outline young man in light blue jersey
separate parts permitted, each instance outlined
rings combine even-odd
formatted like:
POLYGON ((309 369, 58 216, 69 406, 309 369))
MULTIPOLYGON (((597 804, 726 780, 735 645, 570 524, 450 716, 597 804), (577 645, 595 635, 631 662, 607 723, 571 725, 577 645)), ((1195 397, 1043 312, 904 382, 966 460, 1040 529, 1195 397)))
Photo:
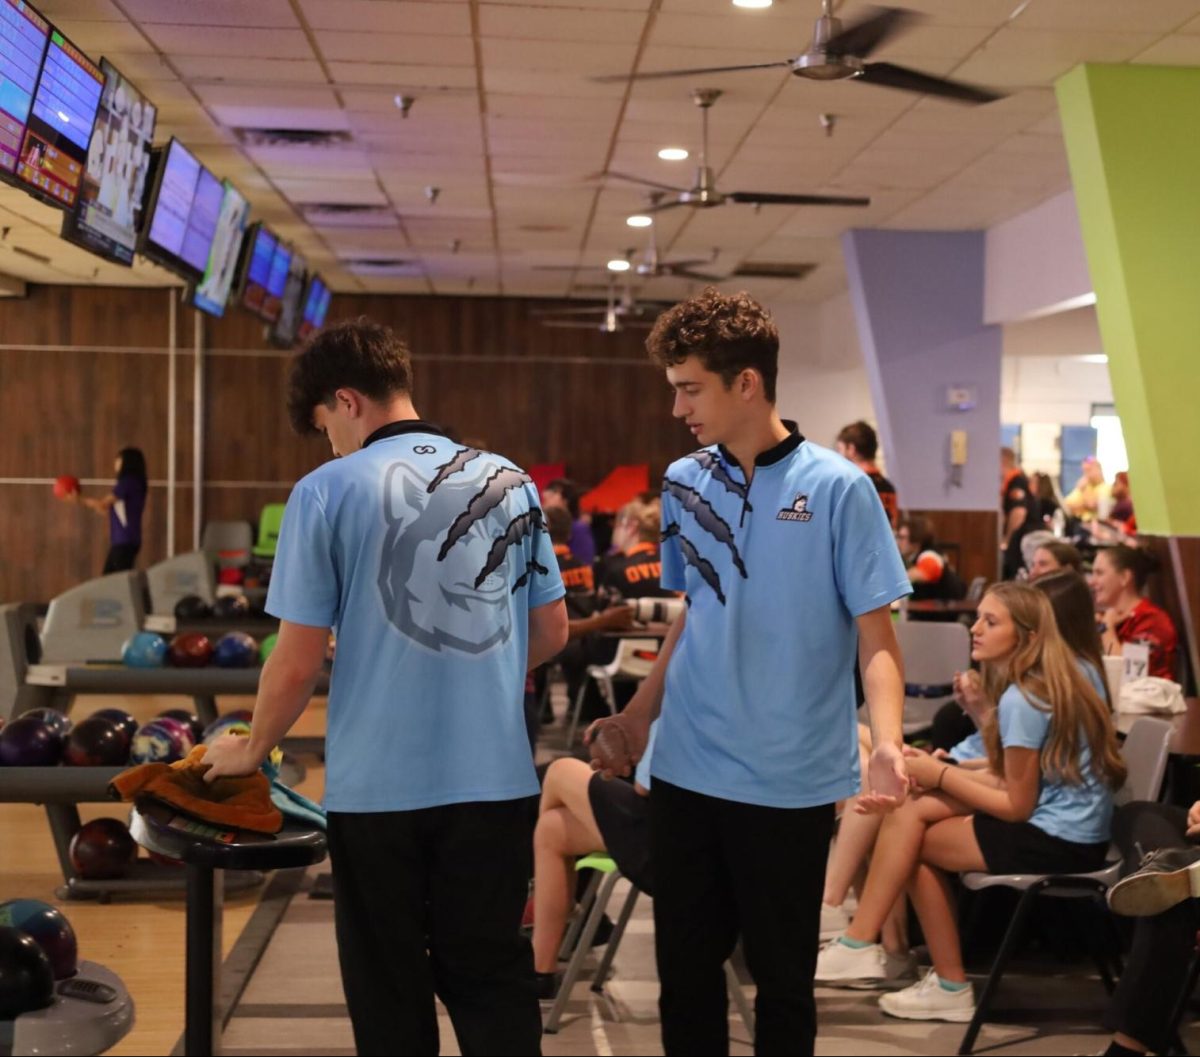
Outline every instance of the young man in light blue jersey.
POLYGON ((501 456, 454 443, 435 426, 420 420, 413 406, 409 352, 389 329, 361 320, 322 330, 294 360, 289 381, 289 412, 298 433, 324 432, 338 457, 300 480, 287 502, 266 608, 281 620, 278 644, 262 671, 250 738, 218 740, 208 751, 209 778, 252 773, 305 709, 324 659, 328 630, 336 627, 338 642, 329 695, 325 790, 340 966, 358 1054, 438 1053, 435 993, 446 1005, 463 1054, 533 1054, 540 1051, 540 1018, 530 949, 519 928, 531 868, 532 800, 540 792, 526 736, 523 701, 526 671, 557 655, 568 635, 564 591, 531 478, 501 456))
POLYGON ((620 728, 629 757, 594 761, 598 769, 624 774, 644 750, 649 723, 662 707, 653 760, 652 833, 655 855, 655 924, 664 1048, 668 1054, 727 1054, 728 1034, 723 966, 739 935, 757 989, 756 1053, 812 1054, 817 1030, 813 982, 825 866, 836 801, 859 791, 854 664, 860 662, 874 737, 864 807, 880 810, 902 803, 908 784, 901 750, 902 664, 890 616, 890 603, 911 590, 885 511, 869 477, 836 453, 808 442, 774 408, 779 336, 767 312, 747 295, 724 296, 712 288, 661 315, 646 344, 674 391, 674 411, 704 447, 670 465, 662 487, 662 584, 687 595, 687 614, 672 626, 654 670, 622 714, 596 723, 588 734, 595 758, 602 750, 593 736, 604 723, 620 728))

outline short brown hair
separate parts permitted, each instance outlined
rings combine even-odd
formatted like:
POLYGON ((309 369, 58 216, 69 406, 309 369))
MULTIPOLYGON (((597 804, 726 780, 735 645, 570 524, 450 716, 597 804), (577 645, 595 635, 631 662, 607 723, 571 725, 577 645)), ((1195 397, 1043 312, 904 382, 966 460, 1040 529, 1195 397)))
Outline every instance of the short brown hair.
POLYGON ((570 538, 573 522, 570 514, 565 508, 559 507, 546 508, 543 513, 549 536, 553 544, 567 544, 570 538))
POLYGON ((877 434, 869 424, 860 420, 844 427, 839 433, 836 440, 842 444, 853 445, 858 455, 868 461, 874 461, 878 448, 877 434))
POLYGON ((1062 570, 1070 570, 1077 574, 1081 574, 1083 570, 1083 560, 1080 551, 1073 545, 1065 541, 1057 539, 1051 539, 1038 544, 1035 550, 1045 550, 1052 555, 1062 570))
POLYGON ((900 520, 896 529, 907 529, 910 540, 921 552, 933 549, 935 542, 935 536, 933 528, 929 520, 919 515, 910 514, 900 520))
POLYGON ((645 344, 651 358, 664 369, 681 363, 694 355, 706 369, 718 374, 728 390, 739 373, 746 369, 754 369, 762 376, 765 398, 771 403, 775 403, 779 340, 778 331, 768 311, 745 292, 726 296, 710 285, 698 296, 677 304, 659 316, 645 344))
POLYGON ((406 344, 389 328, 360 317, 356 320, 341 322, 318 331, 293 359, 288 379, 287 404, 290 422, 296 432, 303 435, 318 433, 312 418, 318 403, 333 408, 335 392, 340 388, 354 388, 373 401, 381 403, 402 393, 411 393, 413 378, 410 354, 406 344))

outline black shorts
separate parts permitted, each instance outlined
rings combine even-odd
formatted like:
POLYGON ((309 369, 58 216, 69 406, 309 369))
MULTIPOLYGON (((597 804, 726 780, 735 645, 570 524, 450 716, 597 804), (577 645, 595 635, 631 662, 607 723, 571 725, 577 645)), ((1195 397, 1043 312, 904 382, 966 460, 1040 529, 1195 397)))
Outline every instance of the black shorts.
POLYGON ((984 813, 975 813, 974 818, 974 832, 989 873, 1000 874, 1032 873, 1047 874, 1085 873, 1102 869, 1110 843, 1076 843, 1050 834, 1028 822, 1009 822, 984 813))
POLYGON ((604 840, 607 851, 622 873, 641 891, 652 895, 652 862, 650 832, 649 798, 638 794, 631 782, 618 779, 605 780, 598 774, 591 778, 588 788, 589 801, 600 833, 604 840))

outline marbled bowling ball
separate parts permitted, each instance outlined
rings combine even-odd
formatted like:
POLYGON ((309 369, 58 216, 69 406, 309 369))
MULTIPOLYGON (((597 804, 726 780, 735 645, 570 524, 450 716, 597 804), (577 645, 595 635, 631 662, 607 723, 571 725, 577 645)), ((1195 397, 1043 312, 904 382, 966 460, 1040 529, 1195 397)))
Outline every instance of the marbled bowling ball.
POLYGON ((224 668, 251 668, 257 663, 259 648, 253 637, 244 632, 235 631, 222 636, 214 646, 213 662, 216 666, 224 668))
POLYGON ((198 632, 186 632, 175 636, 171 641, 168 651, 168 660, 171 666, 181 668, 204 668, 210 663, 213 653, 213 645, 206 635, 198 632))
POLYGON ((141 727, 134 736, 129 759, 130 765, 158 762, 170 764, 182 758, 185 754, 184 743, 180 735, 178 724, 167 725, 157 719, 141 727))
POLYGON ((100 818, 87 823, 76 832, 69 845, 69 857, 79 876, 89 880, 101 880, 118 879, 127 875, 137 858, 137 846, 126 825, 116 818, 100 818))

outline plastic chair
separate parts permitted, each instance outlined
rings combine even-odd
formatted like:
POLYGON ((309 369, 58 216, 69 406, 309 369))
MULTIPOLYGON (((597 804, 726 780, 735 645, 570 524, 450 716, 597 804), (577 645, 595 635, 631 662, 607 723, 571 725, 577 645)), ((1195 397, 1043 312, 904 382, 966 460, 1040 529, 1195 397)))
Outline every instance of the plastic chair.
POLYGON ((953 695, 953 677, 955 672, 966 669, 970 662, 970 634, 962 624, 922 621, 902 621, 895 625, 905 670, 905 700, 902 732, 908 736, 927 729, 938 711, 953 695))
POLYGON ((592 665, 587 668, 586 676, 576 695, 566 737, 566 746, 571 747, 574 743, 589 679, 596 680, 603 699, 611 714, 618 713, 614 684, 618 681, 639 682, 648 676, 657 657, 660 646, 657 639, 623 638, 618 641, 617 653, 612 661, 606 665, 592 665))
POLYGON ((987 578, 983 576, 976 576, 971 581, 968 587, 964 600, 970 603, 976 604, 980 602, 983 596, 988 584, 987 578))
MULTIPOLYGON (((1119 942, 1105 898, 1108 889, 1120 879, 1123 865, 1120 853, 1113 848, 1103 869, 1087 873, 1061 875, 964 873, 961 877, 963 885, 972 892, 999 887, 1012 888, 1022 893, 976 1006, 975 1013, 960 1043, 958 1054, 970 1054, 980 1029, 986 1021, 996 990, 1011 957, 1024 934, 1026 921, 1038 895, 1060 898, 1087 899, 1100 909, 1118 950, 1119 942)), ((1135 722, 1122 748, 1122 754, 1128 770, 1126 786, 1133 799, 1156 800, 1165 773, 1169 743, 1173 733, 1172 724, 1146 717, 1135 722)), ((1112 973, 1093 935, 1088 934, 1090 952, 1102 981, 1110 994, 1114 988, 1112 973)))
POLYGON ((257 558, 271 559, 275 557, 277 544, 286 505, 278 502, 264 505, 260 515, 259 524, 258 539, 253 548, 253 555, 257 558))
MULTIPOLYGON (((543 1034, 557 1034, 574 986, 582 972, 583 965, 617 883, 623 876, 610 856, 599 851, 580 858, 575 865, 576 872, 589 868, 596 871, 586 890, 560 948, 559 959, 570 956, 554 1001, 543 1025, 543 1034)), ((591 992, 601 993, 640 892, 630 881, 630 887, 591 984, 591 992)), ((724 966, 728 993, 753 1040, 755 1027, 754 1013, 731 963, 727 961, 724 966)))

